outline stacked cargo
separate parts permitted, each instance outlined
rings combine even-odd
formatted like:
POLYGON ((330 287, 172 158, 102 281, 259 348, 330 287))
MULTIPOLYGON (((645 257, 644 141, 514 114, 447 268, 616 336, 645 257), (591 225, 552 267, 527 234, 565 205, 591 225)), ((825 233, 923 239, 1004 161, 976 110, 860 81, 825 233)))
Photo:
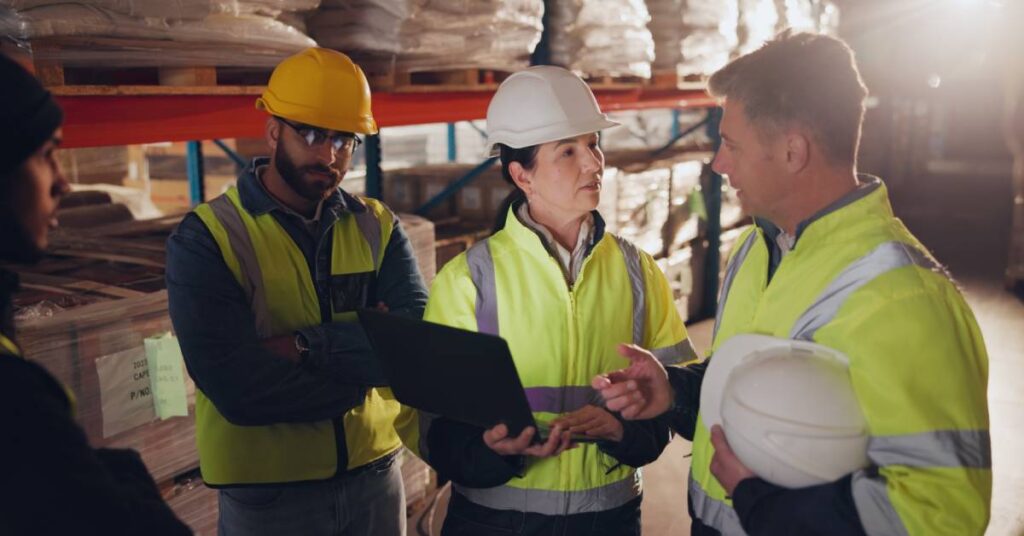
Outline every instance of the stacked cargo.
POLYGON ((8 0, 24 21, 27 39, 31 40, 37 65, 47 62, 56 62, 65 67, 115 68, 134 67, 181 67, 216 66, 262 68, 273 67, 283 58, 316 43, 299 30, 278 20, 289 13, 316 8, 320 0, 186 0, 174 2, 159 0, 98 0, 87 3, 76 3, 53 0, 8 0))
POLYGON ((306 15, 306 25, 310 34, 320 46, 331 48, 345 52, 359 58, 379 58, 383 60, 401 52, 400 33, 403 22, 409 17, 410 7, 406 0, 324 0, 318 10, 306 15))
POLYGON ((737 0, 647 0, 647 6, 651 13, 650 29, 653 35, 656 48, 655 62, 658 73, 683 79, 708 75, 726 64, 738 43, 737 31, 738 9, 737 0))
MULTIPOLYGON (((512 190, 512 186, 501 177, 500 166, 493 165, 480 173, 469 183, 429 211, 425 216, 437 224, 436 265, 438 270, 453 257, 467 248, 478 239, 488 234, 505 199, 512 190)), ((383 184, 384 202, 395 211, 413 212, 478 166, 470 164, 434 164, 385 171, 383 184)))
POLYGON ((478 1, 450 0, 431 2, 404 0, 358 0, 354 2, 327 0, 319 10, 309 15, 307 19, 312 36, 323 46, 336 49, 351 55, 379 84, 404 86, 414 83, 405 77, 410 73, 429 71, 448 71, 464 69, 484 69, 503 72, 517 71, 528 66, 530 56, 540 39, 544 4, 542 0, 494 0, 478 1))
POLYGON ((739 12, 740 16, 738 30, 739 45, 738 54, 744 54, 754 51, 766 42, 774 37, 780 24, 779 14, 777 9, 775 0, 739 0, 739 12))
POLYGON ((782 31, 788 29, 797 32, 815 32, 836 35, 839 21, 839 12, 837 7, 831 0, 739 0, 740 19, 739 24, 739 54, 745 54, 753 51, 782 31))
POLYGON ((642 0, 577 0, 570 2, 553 2, 548 5, 551 10, 549 21, 545 29, 548 33, 552 64, 563 66, 588 78, 613 77, 635 77, 649 80, 651 76, 651 62, 655 59, 653 39, 647 25, 651 19, 647 7, 642 0))
MULTIPOLYGON (((700 291, 699 286, 704 270, 704 221, 707 216, 704 207, 704 190, 710 179, 710 153, 684 148, 674 148, 655 156, 648 150, 621 151, 607 154, 607 166, 603 182, 601 204, 598 209, 605 221, 607 230, 632 241, 641 249, 652 255, 668 278, 681 316, 685 319, 694 314, 699 304, 700 291)), ((732 190, 722 189, 722 228, 728 230, 741 224, 745 218, 732 190)))

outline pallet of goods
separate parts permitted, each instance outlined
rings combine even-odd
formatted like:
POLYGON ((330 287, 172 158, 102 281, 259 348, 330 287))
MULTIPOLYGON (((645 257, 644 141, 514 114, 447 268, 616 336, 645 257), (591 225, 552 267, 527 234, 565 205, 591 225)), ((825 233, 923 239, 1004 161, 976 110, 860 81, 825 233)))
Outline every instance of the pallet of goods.
POLYGON ((650 18, 646 5, 641 0, 578 0, 571 2, 551 2, 548 6, 550 10, 545 20, 545 33, 549 44, 552 64, 567 68, 582 76, 597 89, 632 89, 646 83, 651 77, 651 63, 655 58, 654 42, 646 24, 650 18))
POLYGON ((213 86, 220 84, 239 84, 246 78, 257 85, 265 83, 270 69, 283 59, 316 43, 298 29, 277 19, 293 12, 317 7, 319 0, 189 0, 182 2, 166 2, 158 0, 102 0, 86 3, 61 2, 56 0, 10 0, 7 5, 15 10, 2 12, 3 26, 21 29, 20 38, 30 45, 36 74, 49 87, 111 85, 213 86))
POLYGON ((465 91, 493 91, 508 75, 529 66, 530 57, 542 34, 543 0, 486 0, 473 2, 455 1, 426 2, 409 0, 325 0, 317 11, 308 14, 306 19, 310 34, 322 46, 339 50, 348 54, 364 69, 374 90, 398 92, 465 91))

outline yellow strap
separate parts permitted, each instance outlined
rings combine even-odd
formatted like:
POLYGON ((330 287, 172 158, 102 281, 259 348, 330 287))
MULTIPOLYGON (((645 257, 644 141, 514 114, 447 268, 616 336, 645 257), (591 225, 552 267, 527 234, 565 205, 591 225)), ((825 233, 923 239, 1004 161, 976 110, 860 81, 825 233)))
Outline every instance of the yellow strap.
POLYGON ((6 353, 16 356, 21 357, 21 351, 19 347, 11 340, 4 335, 0 334, 0 348, 6 353))

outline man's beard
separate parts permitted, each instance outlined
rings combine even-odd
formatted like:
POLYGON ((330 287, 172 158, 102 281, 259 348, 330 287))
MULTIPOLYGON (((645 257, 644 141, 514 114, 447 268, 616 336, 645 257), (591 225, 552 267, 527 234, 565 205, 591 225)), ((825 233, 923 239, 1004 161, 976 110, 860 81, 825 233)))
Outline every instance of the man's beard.
POLYGON ((336 188, 340 180, 340 172, 327 166, 315 165, 297 167, 284 148, 282 143, 278 143, 275 153, 275 164, 276 170, 293 191, 309 201, 318 202, 327 197, 332 190, 336 188), (316 184, 303 182, 303 175, 308 172, 319 172, 328 173, 332 178, 330 187, 324 189, 318 188, 316 184))

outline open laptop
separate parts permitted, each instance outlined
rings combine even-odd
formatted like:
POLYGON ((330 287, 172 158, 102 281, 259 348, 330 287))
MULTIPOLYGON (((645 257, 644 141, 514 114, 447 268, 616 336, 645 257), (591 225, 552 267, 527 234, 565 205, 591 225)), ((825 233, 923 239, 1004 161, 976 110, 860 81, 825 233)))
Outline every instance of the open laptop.
MULTIPOLYGON (((546 427, 537 426, 506 341, 499 337, 408 318, 373 310, 363 309, 357 314, 380 361, 393 393, 400 402, 423 411, 484 428, 490 428, 500 423, 507 425, 511 437, 518 436, 524 428, 532 426, 538 429, 533 442, 543 442, 547 439, 546 427)), ((596 442, 595 438, 574 434, 573 442, 596 442)))

